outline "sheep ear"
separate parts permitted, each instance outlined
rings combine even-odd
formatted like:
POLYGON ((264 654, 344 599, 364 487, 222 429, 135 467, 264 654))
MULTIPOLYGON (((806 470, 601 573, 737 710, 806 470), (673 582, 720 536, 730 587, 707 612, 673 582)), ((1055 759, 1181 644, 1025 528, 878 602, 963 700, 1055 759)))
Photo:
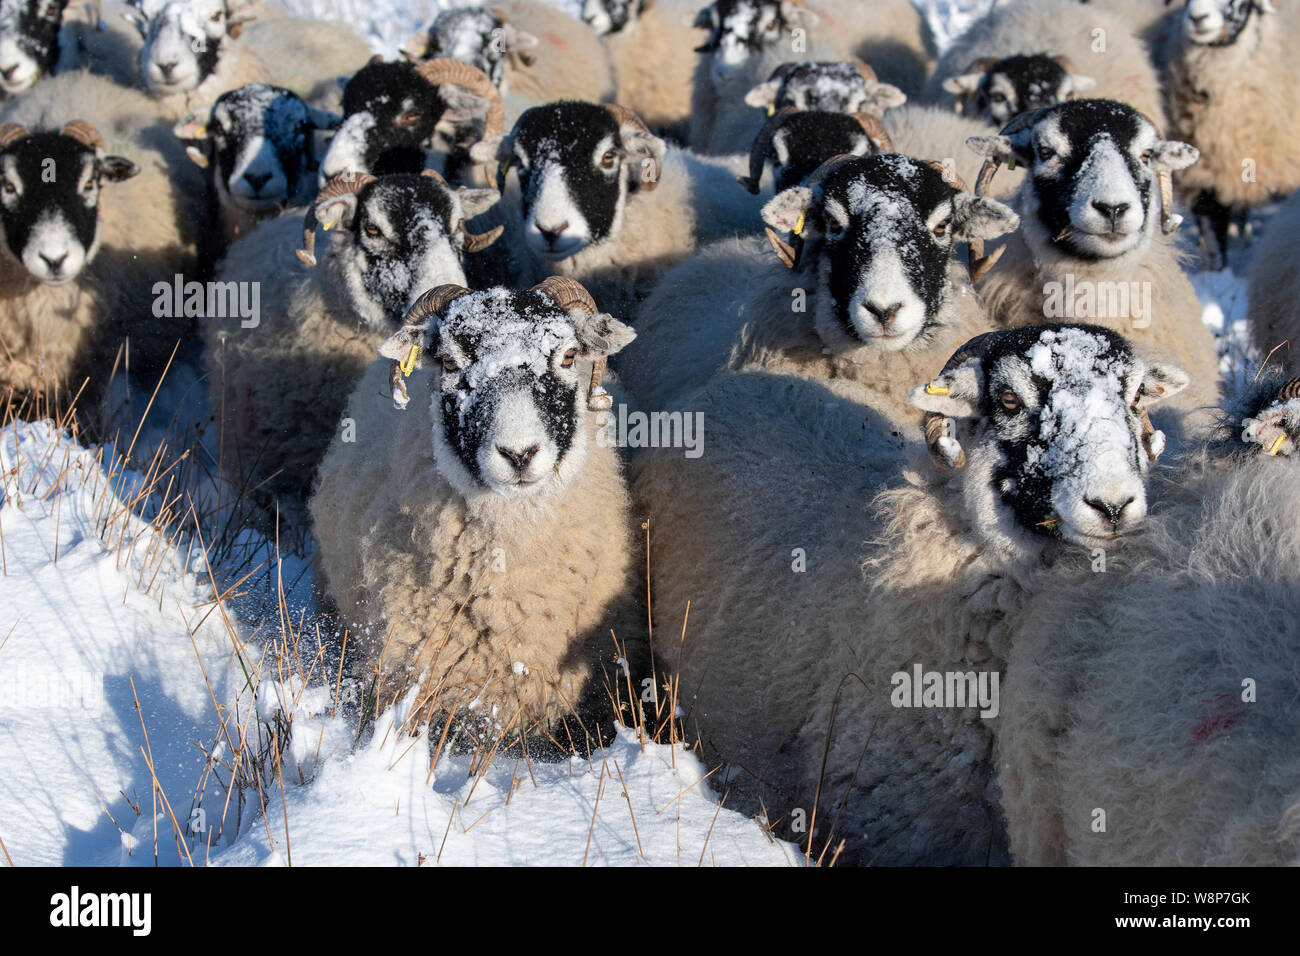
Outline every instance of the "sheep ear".
POLYGON ((462 209, 463 219, 468 220, 472 219, 494 206, 501 196, 495 189, 487 188, 471 188, 461 186, 456 191, 462 209))
POLYGON ((942 86, 945 91, 958 95, 970 95, 976 93, 984 76, 982 73, 969 73, 947 78, 943 81, 942 86))
POLYGON ((629 125, 623 125, 620 129, 620 137, 631 161, 628 166, 635 178, 644 184, 657 183, 662 169, 662 161, 666 151, 666 144, 662 139, 645 131, 629 125))
POLYGON ((781 85, 779 80, 769 80, 750 89, 745 96, 745 103, 756 108, 771 109, 774 105, 781 85))
POLYGON ((1151 166, 1158 171, 1176 171, 1184 169, 1196 163, 1200 155, 1198 148, 1184 142, 1160 140, 1152 148, 1151 166))
POLYGON ((212 105, 193 110, 173 125, 172 132, 177 138, 187 140, 200 140, 209 138, 207 128, 211 120, 212 105))
POLYGON ((811 188, 804 186, 796 186, 785 190, 778 194, 763 207, 761 214, 763 221, 774 229, 788 233, 794 233, 804 221, 813 202, 813 194, 811 188))
POLYGON ((1179 368, 1167 363, 1155 362, 1146 366, 1141 386, 1142 406, 1149 406, 1168 399, 1182 391, 1189 385, 1190 378, 1186 372, 1179 368))
POLYGON ((969 418, 978 417, 983 389, 983 370, 979 358, 970 358, 963 363, 942 373, 930 382, 912 389, 908 397, 909 403, 922 411, 933 412, 950 418, 969 418))
POLYGON ((699 11, 696 15, 692 24, 693 29, 712 30, 714 27, 714 17, 712 4, 710 4, 699 11))
POLYGON ((477 164, 488 164, 509 158, 513 155, 513 147, 511 139, 507 136, 493 136, 479 141, 470 148, 470 157, 477 164))
POLYGON ((328 230, 337 226, 350 227, 356 212, 358 200, 358 193, 348 192, 328 199, 316 205, 316 219, 324 229, 328 230))
POLYGON ((878 83, 870 88, 861 108, 865 112, 880 118, 886 110, 903 105, 907 100, 906 94, 899 88, 890 84, 878 83))
POLYGON ((1092 89, 1097 85, 1097 81, 1093 77, 1085 75, 1070 73, 1068 76, 1070 86, 1069 93, 1074 94, 1092 89))
POLYGON ((976 154, 988 159, 994 159, 1000 162, 1007 163, 1014 160, 1016 156, 1015 148, 1010 137, 1001 135, 982 135, 967 138, 965 142, 968 149, 976 154))
POLYGON ((133 11, 121 13, 122 19, 134 26, 142 38, 147 39, 147 30, 148 24, 146 18, 141 14, 133 11))
POLYGON ((412 348, 415 347, 413 368, 428 368, 432 363, 432 356, 434 349, 435 330, 431 330, 429 325, 405 325, 386 340, 380 347, 380 356, 400 362, 407 362, 411 360, 412 348))
POLYGON ((960 241, 992 239, 1014 231, 1019 226, 1020 218, 1011 208, 1000 202, 986 197, 976 197, 966 192, 958 192, 953 199, 955 213, 954 218, 953 237, 960 241))
POLYGON ((130 160, 124 157, 112 155, 108 155, 98 160, 99 174, 101 181, 112 182, 121 182, 131 178, 140 173, 140 167, 130 160))
POLYGON ((791 26, 810 28, 821 22, 821 16, 806 7, 788 0, 782 0, 781 11, 783 17, 791 26))
POLYGON ((583 354, 587 356, 607 356, 620 351, 636 338, 636 333, 631 327, 606 313, 588 315, 580 310, 575 310, 570 313, 583 354))
POLYGON ((539 38, 530 33, 518 29, 507 23, 504 28, 504 36, 507 52, 515 52, 534 48, 540 45, 539 38))

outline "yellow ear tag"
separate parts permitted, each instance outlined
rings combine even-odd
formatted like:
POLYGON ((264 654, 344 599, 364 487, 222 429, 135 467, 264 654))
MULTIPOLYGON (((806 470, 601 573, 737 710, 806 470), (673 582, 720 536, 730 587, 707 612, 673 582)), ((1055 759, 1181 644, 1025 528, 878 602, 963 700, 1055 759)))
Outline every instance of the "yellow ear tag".
POLYGON ((413 344, 410 348, 407 358, 399 365, 404 377, 409 377, 415 368, 415 364, 420 348, 418 344, 413 344))
POLYGON ((805 213, 801 213, 793 230, 793 234, 797 236, 801 235, 805 225, 805 213))
POLYGON ((773 103, 767 106, 767 114, 769 117, 775 114, 775 104, 773 103))
POLYGON ((323 221, 321 224, 323 231, 329 231, 334 225, 332 221, 323 221))
POLYGON ((512 158, 507 158, 501 162, 499 169, 499 176, 503 178, 508 174, 512 164, 512 158))
POLYGON ((1012 157, 1008 159, 1008 170, 1014 171, 1017 165, 1017 161, 1013 155, 1012 157))
POLYGON ((1276 456, 1284 443, 1287 435, 1284 433, 1277 438, 1267 452, 1269 455, 1276 456))
POLYGON ((931 395, 948 395, 950 392, 950 388, 936 385, 934 382, 926 383, 925 389, 925 393, 931 395))
POLYGON ((201 138, 206 136, 207 131, 206 126, 201 126, 193 133, 193 138, 201 138))

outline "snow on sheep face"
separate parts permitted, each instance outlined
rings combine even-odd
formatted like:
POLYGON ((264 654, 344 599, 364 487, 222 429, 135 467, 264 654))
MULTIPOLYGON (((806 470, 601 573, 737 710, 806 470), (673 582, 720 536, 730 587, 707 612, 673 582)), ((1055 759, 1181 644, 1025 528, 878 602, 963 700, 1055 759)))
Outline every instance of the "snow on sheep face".
POLYGON ((364 186, 359 193, 346 193, 316 205, 319 223, 342 226, 345 234, 330 248, 328 269, 337 270, 353 308, 370 327, 389 330, 401 321, 410 306, 426 289, 448 283, 465 284, 461 255, 465 246, 460 224, 491 206, 498 197, 494 190, 460 188, 456 192, 430 176, 403 174, 380 178, 364 186))
POLYGON ((142 1, 137 5, 148 20, 143 28, 144 42, 139 54, 140 69, 146 88, 155 95, 168 95, 195 89, 216 70, 223 42, 227 37, 227 10, 224 0, 172 0, 162 5, 142 1))
POLYGON ((879 117, 888 109, 899 106, 906 102, 906 95, 896 87, 889 84, 868 81, 856 64, 845 62, 824 62, 803 61, 781 65, 775 69, 769 80, 753 88, 745 97, 746 103, 773 113, 787 107, 803 111, 819 111, 848 114, 862 112, 879 117))
POLYGON ((876 152, 875 146, 858 121, 850 115, 826 112, 804 112, 790 115, 772 136, 771 151, 775 188, 779 192, 802 183, 825 162, 840 155, 869 156, 876 152))
POLYGON ((430 84, 408 62, 382 62, 375 59, 349 79, 343 91, 343 120, 320 163, 319 185, 347 172, 382 176, 397 173, 418 173, 426 166, 426 149, 450 149, 442 124, 465 120, 485 112, 487 101, 452 84, 430 84))
POLYGON ((623 30, 632 22, 639 18, 651 4, 652 0, 584 0, 581 17, 598 35, 604 35, 617 33, 623 30))
POLYGON ((696 51, 711 56, 710 73, 715 85, 720 85, 729 74, 755 56, 778 43, 793 29, 810 27, 819 20, 816 14, 801 5, 784 0, 716 0, 698 13, 695 27, 710 30, 709 39, 696 51))
POLYGON ((1109 100, 1074 100, 1051 108, 1019 115, 996 136, 971 137, 966 144, 980 154, 1005 162, 1019 162, 1031 170, 1022 191, 1025 239, 1038 256, 1050 254, 1092 261, 1144 255, 1160 222, 1160 202, 1157 178, 1160 172, 1184 169, 1199 158, 1198 150, 1183 142, 1159 140, 1155 126, 1131 106, 1109 100))
POLYGON ((1070 99, 1077 93, 1095 87, 1095 80, 1087 76, 1072 74, 1059 59, 1043 54, 1009 56, 979 70, 946 79, 943 84, 945 91, 972 98, 975 115, 1001 127, 1021 112, 1049 107, 1070 99))
POLYGON ((1277 12, 1270 0, 1188 0, 1183 13, 1183 29, 1188 40, 1196 45, 1225 46, 1235 43, 1247 25, 1253 13, 1265 14, 1277 12))
POLYGON ((1171 365, 1144 363, 1117 332, 1091 325, 1045 324, 986 334, 967 344, 934 381, 911 392, 913 406, 950 418, 951 436, 942 440, 957 444, 966 455, 962 492, 968 519, 984 538, 1011 553, 1032 554, 1052 535, 1086 547, 1099 547, 1136 528, 1146 515, 1145 480, 1152 460, 1163 450, 1163 434, 1151 431, 1146 415, 1150 406, 1181 391, 1188 384, 1188 375, 1171 365))
POLYGON ((589 316, 578 309, 566 314, 549 296, 537 290, 519 292, 499 288, 462 295, 451 302, 429 327, 408 325, 386 343, 380 354, 400 360, 407 358, 411 345, 419 343, 417 366, 436 365, 432 399, 434 459, 439 472, 466 498, 487 492, 510 499, 528 498, 564 488, 579 474, 587 453, 585 385, 594 359, 619 350, 634 338, 631 328, 605 314, 589 316))
POLYGON ((772 229, 803 236, 805 271, 815 270, 817 289, 814 310, 814 326, 823 343, 835 353, 852 355, 856 350, 873 349, 887 352, 925 348, 947 320, 946 304, 953 291, 950 271, 956 242, 1001 235, 1014 229, 1019 220, 1008 207, 987 198, 977 198, 950 185, 939 171, 927 164, 895 153, 845 161, 813 186, 798 186, 781 192, 762 209, 763 218, 772 229))
POLYGON ((303 204, 313 199, 318 161, 313 146, 313 132, 336 128, 341 117, 309 106, 294 93, 279 87, 257 83, 224 93, 213 105, 192 111, 173 128, 177 137, 199 141, 207 152, 198 155, 211 166, 214 182, 221 199, 253 213, 271 213, 291 203, 303 204))
POLYGON ((59 56, 59 30, 67 0, 0 0, 0 88, 10 96, 26 92, 39 79, 52 71, 59 56))
POLYGON ((565 260, 586 248, 617 236, 621 232, 629 189, 642 187, 647 170, 656 170, 667 146, 661 139, 633 125, 619 122, 604 106, 567 100, 529 109, 518 120, 508 137, 484 139, 470 151, 476 162, 498 161, 516 169, 520 181, 525 243, 534 254, 549 261, 565 260))
POLYGON ((30 133, 0 151, 0 218, 8 251, 19 260, 34 279, 49 285, 59 285, 75 280, 98 251, 100 230, 98 207, 101 184, 124 181, 140 171, 132 161, 116 156, 106 156, 68 136, 56 132, 30 133))
POLYGON ((430 26, 426 40, 426 48, 422 58, 442 57, 456 59, 474 66, 490 78, 494 85, 500 87, 505 73, 507 48, 505 30, 499 17, 489 10, 469 7, 456 7, 442 11, 430 26))

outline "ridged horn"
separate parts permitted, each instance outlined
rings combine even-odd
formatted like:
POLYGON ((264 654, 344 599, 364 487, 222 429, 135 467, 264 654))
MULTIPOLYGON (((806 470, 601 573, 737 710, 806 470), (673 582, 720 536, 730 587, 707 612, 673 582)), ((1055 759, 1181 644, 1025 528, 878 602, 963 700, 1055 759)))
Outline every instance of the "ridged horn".
POLYGON ((1293 378, 1284 384, 1278 391, 1272 400, 1270 404, 1280 403, 1300 398, 1300 378, 1293 378))
MULTIPOLYGON (((532 291, 542 292, 566 312, 578 307, 589 316, 597 314, 598 309, 593 298, 581 283, 569 277, 551 276, 533 287, 532 291)), ((603 388, 603 379, 607 362, 606 356, 600 355, 594 361, 589 386, 587 409, 594 411, 608 411, 612 406, 612 399, 603 388)))
MULTIPOLYGON (((976 238, 969 241, 968 258, 968 271, 972 286, 982 280, 998 261, 1006 249, 1005 243, 987 257, 984 253, 984 239, 976 238)), ((1000 160, 993 157, 987 157, 982 165, 978 175, 974 193, 976 197, 984 196, 1001 164, 1000 160)))
POLYGON ((305 213, 303 229, 303 247, 296 251, 297 258, 307 266, 313 267, 317 264, 314 252, 316 226, 318 221, 316 211, 319 204, 332 198, 350 193, 358 193, 368 184, 376 179, 368 174, 350 174, 344 173, 334 178, 322 188, 305 213))
POLYGON ((458 226, 464 237, 464 247, 467 253, 477 253, 491 246, 504 232, 505 225, 498 225, 482 233, 473 233, 468 229, 463 219, 458 226))
POLYGON ((88 122, 81 120, 73 120, 68 123, 60 130, 60 134, 76 140, 96 151, 102 151, 104 147, 104 141, 98 130, 88 122))
POLYGON ((963 191, 968 191, 968 187, 964 180, 953 170, 942 162, 937 161, 929 161, 927 165, 939 172, 947 184, 953 188, 963 191))
POLYGON ((437 316, 441 316, 446 307, 453 301, 472 292, 468 288, 453 284, 445 284, 433 288, 423 293, 407 311, 404 321, 405 325, 419 325, 426 324, 428 319, 437 316))
POLYGON ((462 87, 472 93, 488 100, 489 104, 483 135, 485 139, 501 135, 504 130, 505 108, 500 92, 487 75, 470 64, 454 59, 442 57, 423 61, 414 65, 415 71, 434 87, 446 83, 462 87))
POLYGON ((870 65, 860 59, 854 58, 848 61, 856 69, 868 86, 879 84, 878 76, 870 65))
MULTIPOLYGON (((940 413, 927 412, 924 419, 924 431, 927 448, 935 465, 946 470, 962 469, 966 462, 965 451, 959 447, 957 457, 951 461, 939 450, 939 439, 950 436, 950 420, 940 413)), ((936 378, 948 373, 971 358, 981 357, 987 353, 992 345, 1007 334, 1003 329, 978 335, 968 341, 949 358, 936 378)))
POLYGON ((869 113, 859 112, 852 115, 875 146, 879 153, 890 153, 895 152, 890 135, 879 118, 869 113))
POLYGON ((9 123, 0 124, 0 149, 7 148, 16 142, 31 135, 29 130, 19 124, 9 123))
MULTIPOLYGON (((605 104, 605 109, 609 111, 619 126, 629 125, 649 135, 653 135, 643 120, 633 110, 618 104, 605 104)), ((650 157, 652 165, 651 179, 641 178, 640 187, 645 192, 653 191, 658 185, 661 172, 660 161, 656 158, 650 157)))
POLYGON ((737 177, 737 182, 750 193, 756 195, 760 190, 760 182, 765 165, 770 153, 773 136, 787 118, 798 111, 793 107, 785 107, 768 117, 752 144, 749 160, 749 175, 745 177, 737 177))

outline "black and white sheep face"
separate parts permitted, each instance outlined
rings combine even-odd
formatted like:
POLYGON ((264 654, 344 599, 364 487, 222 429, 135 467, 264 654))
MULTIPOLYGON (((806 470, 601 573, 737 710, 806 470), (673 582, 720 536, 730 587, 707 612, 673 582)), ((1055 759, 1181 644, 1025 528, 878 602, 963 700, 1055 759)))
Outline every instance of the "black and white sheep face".
POLYGON ((977 198, 950 185, 942 173, 925 163, 895 153, 846 161, 813 186, 798 186, 778 194, 761 212, 772 229, 801 236, 807 245, 805 263, 818 276, 814 321, 823 343, 835 352, 846 353, 868 348, 884 351, 924 348, 947 320, 946 302, 953 293, 951 271, 955 242, 999 236, 1014 229, 1019 220, 1009 208, 988 198, 977 198))
POLYGON ((1160 221, 1159 172, 1185 169, 1200 156, 1195 148, 1182 142, 1160 140, 1153 124, 1132 107, 1111 100, 1078 100, 1018 116, 996 137, 973 137, 966 142, 975 151, 1003 162, 1020 162, 1032 172, 1021 192, 1026 239, 1037 254, 1053 251, 1063 256, 1095 261, 1144 254, 1160 221))
POLYGON ((804 112, 790 115, 772 135, 770 153, 772 160, 775 188, 778 192, 800 184, 828 160, 840 155, 867 156, 877 153, 877 149, 861 125, 854 117, 839 113, 817 112, 804 112))
POLYGON ((767 110, 770 114, 785 108, 792 108, 802 111, 819 111, 848 114, 862 112, 881 118, 887 109, 899 106, 906 102, 906 95, 894 85, 867 80, 856 64, 845 62, 820 62, 804 61, 779 66, 767 81, 750 90, 745 96, 746 104, 767 110))
POLYGON ((0 0, 0 88, 9 95, 15 95, 28 91, 43 75, 47 75, 53 70, 59 55, 59 30, 67 0, 0 0))
POLYGON ((488 76, 495 86, 500 87, 504 78, 508 51, 506 31, 501 20, 490 10, 468 7, 459 7, 446 10, 439 14, 429 29, 423 58, 438 57, 450 58, 471 64, 488 76))
POLYGON ((56 286, 75 280, 97 252, 99 243, 98 204, 101 184, 126 180, 140 171, 136 165, 123 157, 102 155, 70 137, 55 133, 32 133, 0 151, 0 217, 8 250, 37 281, 56 286))
POLYGON ((577 309, 567 314, 539 291, 515 292, 500 288, 463 295, 445 308, 445 316, 431 328, 407 326, 385 344, 380 353, 400 361, 408 358, 410 346, 418 343, 417 365, 436 364, 432 401, 434 457, 439 472, 467 498, 489 492, 512 500, 532 497, 563 488, 580 472, 587 453, 585 388, 594 359, 616 352, 634 338, 631 328, 605 314, 589 316, 577 309))
POLYGON ((228 37, 226 0, 172 0, 162 5, 155 0, 142 0, 136 5, 148 19, 143 29, 144 43, 139 55, 140 69, 146 88, 156 95, 168 95, 195 89, 217 69, 222 43, 228 37))
POLYGON ((792 29, 809 27, 818 20, 816 14, 802 6, 785 0, 717 0, 702 10, 695 21, 696 26, 710 31, 709 39, 696 51, 711 55, 710 71, 714 84, 721 84, 729 74, 783 39, 792 29))
POLYGON ((1196 45, 1225 46, 1234 43, 1246 27, 1253 14, 1275 13, 1276 10, 1270 0, 1188 0, 1183 13, 1183 29, 1188 40, 1196 45))
POLYGON ((1010 56, 990 64, 980 63, 982 68, 945 80, 942 87, 947 91, 968 98, 973 102, 975 115, 1000 127, 1022 112, 1053 106, 1095 86, 1097 82, 1091 77, 1072 73, 1060 59, 1043 54, 1010 56))
POLYGON ((637 19, 650 4, 651 0, 585 0, 582 10, 582 19, 599 35, 606 35, 620 32, 637 19))
POLYGON ((948 419, 949 435, 939 440, 945 456, 952 460, 965 452, 962 491, 968 518, 980 533, 1000 548, 1027 555, 1042 546, 1044 537, 1055 536, 1086 547, 1101 547, 1138 526, 1146 515, 1145 479, 1152 461, 1163 449, 1164 435, 1149 428, 1148 408, 1184 389, 1188 376, 1174 366, 1144 363, 1118 334, 1098 326, 1051 324, 984 334, 966 345, 935 380, 912 391, 911 404, 948 419))
POLYGON ((531 252, 549 261, 565 260, 586 248, 617 236, 622 226, 630 184, 640 187, 655 177, 666 147, 662 140, 628 123, 621 124, 607 108, 589 103, 561 102, 526 110, 508 136, 483 140, 470 151, 476 162, 499 161, 502 169, 515 168, 520 179, 524 239, 531 252))
POLYGON ((179 138, 197 140, 203 147, 195 159, 211 167, 219 198, 251 213, 271 213, 289 204, 306 204, 315 193, 317 164, 313 133, 338 127, 341 117, 309 106, 294 93, 283 88, 257 83, 224 93, 211 107, 197 108, 175 125, 174 132, 179 138))
POLYGON ((343 92, 344 118, 320 164, 319 185, 347 172, 381 176, 397 173, 417 173, 426 167, 426 150, 447 149, 451 145, 440 136, 439 123, 467 120, 486 111, 486 100, 452 84, 433 85, 423 78, 409 62, 371 62, 348 81, 343 92))
POLYGON ((329 268, 337 269, 355 311, 371 328, 391 328, 402 319, 410 305, 427 289, 447 283, 465 284, 462 261, 465 238, 460 224, 488 208, 498 198, 495 190, 465 189, 454 190, 430 176, 403 174, 381 178, 365 185, 359 193, 347 193, 316 204, 317 221, 325 228, 341 227, 345 232, 331 249, 329 268))

